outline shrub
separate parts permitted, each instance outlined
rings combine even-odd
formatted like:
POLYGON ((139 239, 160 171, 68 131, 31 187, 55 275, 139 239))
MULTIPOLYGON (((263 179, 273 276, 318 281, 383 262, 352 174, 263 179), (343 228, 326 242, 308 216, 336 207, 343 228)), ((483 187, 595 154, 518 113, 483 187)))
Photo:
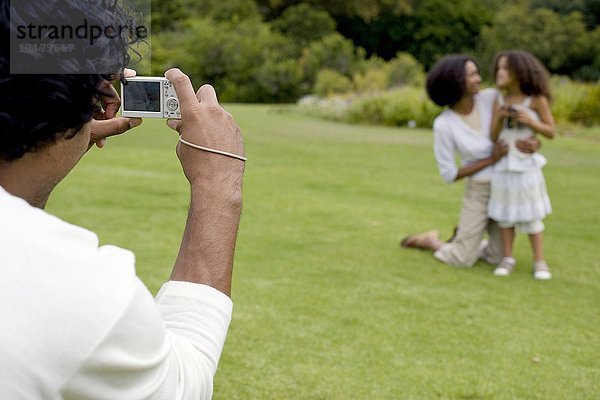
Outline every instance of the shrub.
POLYGON ((293 101, 300 95, 301 75, 296 63, 291 61, 294 51, 288 39, 277 33, 273 33, 265 23, 253 20, 242 21, 233 30, 230 23, 221 23, 208 19, 197 19, 187 24, 185 30, 164 32, 153 36, 153 73, 161 76, 165 69, 176 66, 185 71, 196 85, 207 82, 213 83, 222 101, 264 102, 293 101), (219 40, 203 39, 219 37, 219 40))
POLYGON ((600 83, 590 87, 585 96, 577 105, 573 111, 572 115, 572 119, 589 126, 595 124, 600 124, 600 83))
POLYGON ((387 62, 377 57, 372 57, 360 64, 359 71, 353 75, 353 81, 357 92, 373 94, 388 89, 399 88, 406 85, 421 87, 424 85, 425 75, 423 68, 414 57, 406 53, 399 52, 396 57, 387 62))
POLYGON ((317 75, 315 84, 313 89, 314 93, 320 96, 330 96, 334 94, 345 93, 352 90, 352 84, 349 78, 332 69, 325 68, 319 71, 317 75))
POLYGON ((349 106, 346 115, 346 119, 350 122, 359 122, 381 124, 393 126, 400 126, 411 125, 423 127, 432 127, 433 119, 441 112, 441 108, 435 105, 427 99, 424 89, 408 86, 399 89, 395 89, 379 95, 374 95, 357 99, 349 106))
POLYGON ((553 115, 557 123, 562 123, 572 121, 574 112, 577 106, 585 96, 587 92, 586 84, 572 81, 568 78, 563 76, 553 76, 551 80, 551 88, 554 100, 551 106, 553 115))
POLYGON ((278 59, 279 54, 273 54, 266 57, 265 62, 259 66, 253 76, 256 82, 261 89, 261 92, 265 94, 265 101, 272 102, 294 102, 302 95, 302 75, 300 69, 298 68, 296 59, 291 58, 285 59, 278 59))
POLYGON ((309 43, 320 39, 335 32, 336 24, 335 20, 325 11, 316 10, 306 3, 302 3, 286 8, 282 15, 271 23, 274 30, 279 32, 288 37, 292 38, 295 44, 301 49, 307 46, 309 43))
MULTIPOLYGON (((336 97, 326 100, 313 101, 311 108, 301 104, 301 108, 308 113, 322 117, 354 123, 365 123, 382 124, 394 126, 408 126, 431 127, 435 118, 443 109, 430 101, 422 87, 408 86, 398 88, 375 94, 346 93, 344 97, 336 97)), ((553 76, 551 82, 554 99, 552 106, 552 112, 555 119, 563 127, 569 123, 582 123, 588 125, 600 123, 600 84, 587 84, 579 82, 574 82, 565 77, 553 76)))
POLYGON ((363 72, 358 72, 353 75, 353 80, 357 93, 374 93, 382 91, 388 88, 388 75, 385 67, 376 68, 370 68, 363 72))
POLYGON ((384 109, 387 103, 386 99, 380 96, 370 96, 368 97, 364 97, 354 102, 348 109, 346 113, 346 118, 348 122, 357 123, 365 123, 382 124, 384 121, 384 109))
POLYGON ((304 49, 299 61, 299 65, 303 72, 305 82, 310 87, 314 86, 318 72, 322 69, 326 68, 334 70, 343 75, 350 76, 357 70, 360 60, 364 59, 365 54, 363 49, 359 48, 355 48, 352 42, 336 32, 325 37, 317 41, 312 42, 309 46, 304 49))
POLYGON ((398 52, 395 57, 389 61, 387 65, 388 79, 388 87, 395 88, 405 85, 409 85, 419 87, 423 87, 425 82, 425 74, 422 65, 411 55, 407 53, 398 52))

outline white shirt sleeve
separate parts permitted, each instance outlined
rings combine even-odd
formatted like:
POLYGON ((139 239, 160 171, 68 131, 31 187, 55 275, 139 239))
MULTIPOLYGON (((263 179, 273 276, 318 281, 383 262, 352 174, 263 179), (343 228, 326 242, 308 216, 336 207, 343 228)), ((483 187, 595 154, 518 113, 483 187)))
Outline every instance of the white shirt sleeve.
POLYGON ((226 295, 209 286, 185 282, 168 282, 164 284, 155 300, 137 276, 133 283, 131 299, 110 328, 62 390, 64 399, 130 400, 141 399, 177 400, 182 399, 211 399, 213 390, 213 380, 224 343, 232 311, 232 302, 226 295))
POLYGON ((455 161, 455 146, 451 132, 452 131, 447 130, 443 120, 445 115, 442 115, 435 120, 433 128, 434 132, 434 153, 437 163, 439 172, 443 179, 448 183, 453 183, 458 173, 458 168, 455 161))

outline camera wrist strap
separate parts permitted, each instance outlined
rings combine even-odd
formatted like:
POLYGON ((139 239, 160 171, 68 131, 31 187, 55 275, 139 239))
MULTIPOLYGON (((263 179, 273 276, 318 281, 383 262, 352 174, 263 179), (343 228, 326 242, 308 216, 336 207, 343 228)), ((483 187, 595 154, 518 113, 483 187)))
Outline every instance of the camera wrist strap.
POLYGON ((241 160, 242 161, 247 161, 247 158, 239 155, 223 151, 210 148, 197 145, 189 142, 183 139, 180 134, 179 139, 179 141, 184 144, 190 147, 200 150, 229 157, 241 160))

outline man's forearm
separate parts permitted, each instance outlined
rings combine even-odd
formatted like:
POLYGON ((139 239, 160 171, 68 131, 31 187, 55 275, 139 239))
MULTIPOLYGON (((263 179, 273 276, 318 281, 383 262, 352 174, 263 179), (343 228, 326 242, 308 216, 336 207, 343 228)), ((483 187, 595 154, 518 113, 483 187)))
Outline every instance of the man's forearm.
POLYGON ((235 245, 242 207, 241 178, 230 180, 229 187, 223 188, 224 182, 196 184, 192 185, 190 210, 178 256, 171 275, 171 280, 194 282, 209 285, 229 296, 231 291, 231 282, 235 245))

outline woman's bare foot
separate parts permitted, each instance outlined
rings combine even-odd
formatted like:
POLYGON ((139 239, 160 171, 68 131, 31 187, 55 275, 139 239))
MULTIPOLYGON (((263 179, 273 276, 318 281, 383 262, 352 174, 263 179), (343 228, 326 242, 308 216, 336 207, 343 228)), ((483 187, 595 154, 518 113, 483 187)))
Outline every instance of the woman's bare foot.
POLYGON ((418 234, 413 234, 406 237, 400 243, 401 247, 408 248, 417 248, 424 249, 437 250, 442 244, 439 238, 439 231, 435 230, 430 231, 418 234))

